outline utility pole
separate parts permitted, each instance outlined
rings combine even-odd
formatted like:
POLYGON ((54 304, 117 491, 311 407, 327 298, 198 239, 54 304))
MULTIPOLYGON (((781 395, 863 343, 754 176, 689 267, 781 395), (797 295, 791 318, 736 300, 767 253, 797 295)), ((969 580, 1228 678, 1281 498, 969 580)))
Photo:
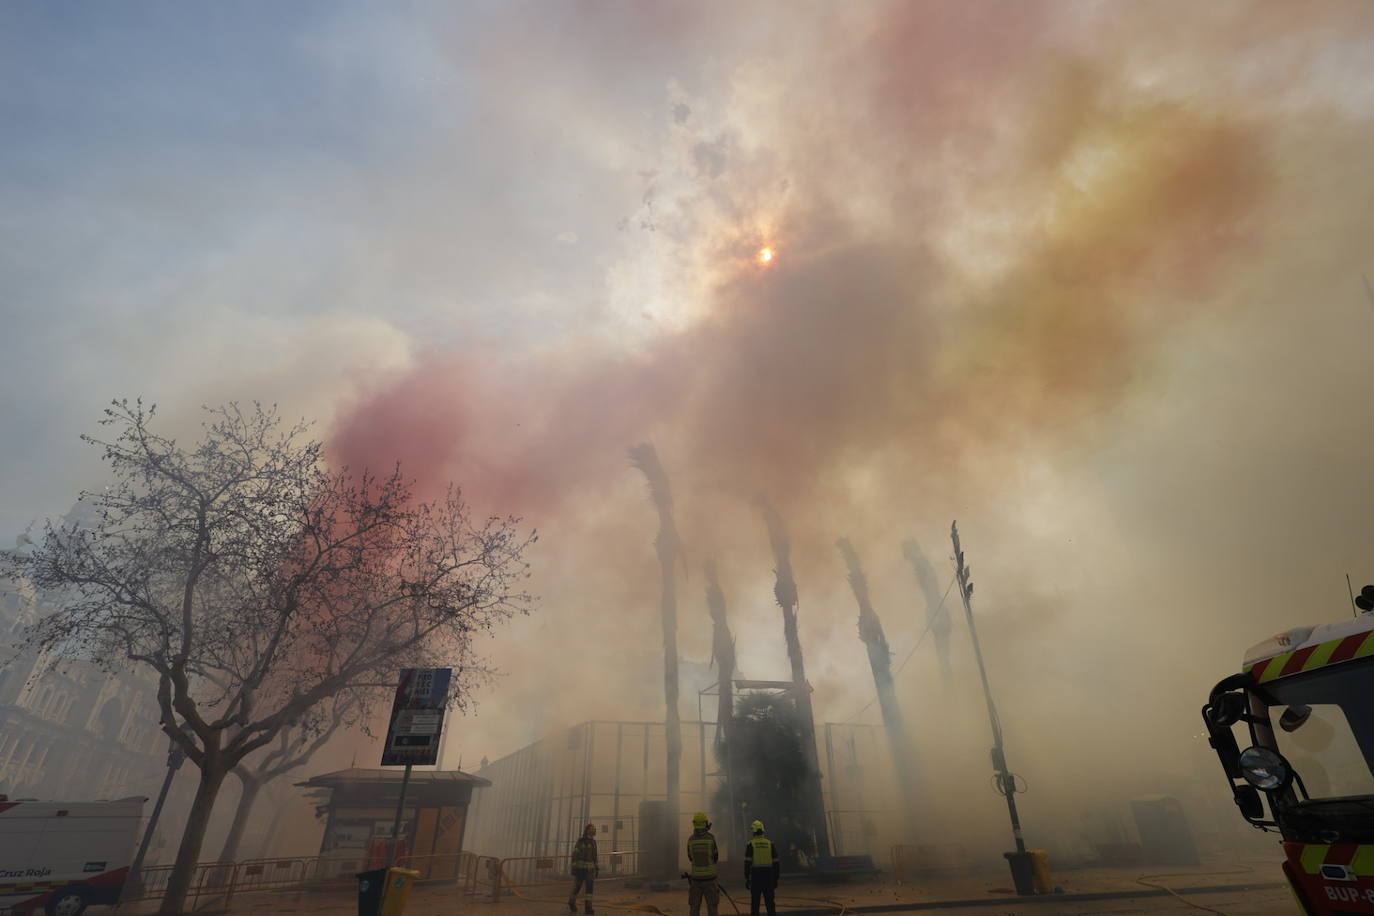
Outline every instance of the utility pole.
POLYGON ((951 536, 954 552, 955 569, 986 702, 993 738, 991 761, 995 773, 998 790, 1006 799, 1017 852, 1004 854, 1011 864, 1013 877, 1018 894, 1033 894, 1034 890, 1030 880, 1030 864, 1014 797, 1016 792, 1015 777, 1007 765, 1001 727, 988 679, 974 620, 971 603, 973 584, 970 577, 972 571, 966 564, 955 520, 951 525, 951 536))

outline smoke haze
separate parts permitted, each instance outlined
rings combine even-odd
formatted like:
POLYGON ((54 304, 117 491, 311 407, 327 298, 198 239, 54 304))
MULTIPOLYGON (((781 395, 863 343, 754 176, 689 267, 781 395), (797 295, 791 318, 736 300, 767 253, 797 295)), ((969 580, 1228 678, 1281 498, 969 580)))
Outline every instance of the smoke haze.
MULTIPOLYGON (((36 266, 0 260, 17 322, 41 335, 56 375, 49 398, 88 404, 52 411, 62 446, 104 397, 136 386, 183 418, 206 400, 262 396, 323 418, 332 460, 356 467, 402 465, 429 497, 456 480, 479 512, 520 515, 542 534, 534 562, 542 609, 490 643, 498 678, 453 743, 467 767, 587 718, 662 718, 656 516, 625 450, 652 441, 671 479, 686 559, 677 603, 681 655, 704 664, 711 652, 703 563, 717 561, 744 678, 787 677, 760 495, 790 526, 802 638, 819 721, 879 721, 836 537, 853 540, 899 666, 925 627, 925 607, 900 544, 916 536, 948 584, 948 522, 958 517, 976 584, 975 607, 1013 765, 1032 785, 1023 807, 1029 837, 1056 807, 1166 790, 1198 776, 1198 710, 1211 683, 1237 669, 1243 649, 1276 631, 1348 613, 1343 576, 1374 581, 1374 488, 1368 485, 1371 311, 1360 275, 1373 272, 1374 8, 1363 2, 1109 5, 1085 2, 947 3, 417 6, 389 20, 357 7, 291 22, 285 59, 306 74, 246 136, 285 130, 269 162, 217 149, 221 180, 243 197, 206 202, 208 175, 181 162, 154 198, 95 169, 95 212, 133 220, 136 243, 152 247, 196 203, 208 225, 159 282, 128 283, 117 240, 71 242, 73 223, 45 216, 36 266), (78 316, 101 300, 127 333, 95 343, 32 313, 50 297, 78 316), (86 246, 98 252, 87 280, 57 276, 86 246), (158 340, 128 329, 143 316, 176 316, 158 340), (344 148, 318 160, 312 128, 344 148)), ((956 593, 954 684, 942 688, 929 638, 895 678, 926 786, 959 801, 942 814, 992 844, 1005 816, 988 787, 987 726, 956 593)), ((6 518, 23 525, 34 445, 10 445, 6 518)), ((10 394, 6 413, 40 446, 53 436, 42 411, 10 394)), ((64 486, 90 468, 63 457, 64 486)), ((242 67, 246 50, 230 37, 221 50, 242 67)), ((141 145, 115 141, 116 164, 141 145)))

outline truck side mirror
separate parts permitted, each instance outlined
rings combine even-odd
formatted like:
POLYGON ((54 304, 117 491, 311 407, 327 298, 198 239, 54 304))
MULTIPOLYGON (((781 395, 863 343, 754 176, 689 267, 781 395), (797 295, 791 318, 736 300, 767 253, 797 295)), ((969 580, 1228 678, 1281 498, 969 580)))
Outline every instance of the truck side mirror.
POLYGON ((1264 805, 1259 792, 1256 788, 1248 784, 1233 785, 1233 798, 1244 818, 1249 821, 1256 821, 1263 820, 1265 815, 1264 805))
POLYGON ((1221 727, 1228 727, 1241 720, 1247 708, 1247 703, 1245 695, 1238 692, 1226 692, 1214 697, 1210 707, 1211 721, 1221 727))

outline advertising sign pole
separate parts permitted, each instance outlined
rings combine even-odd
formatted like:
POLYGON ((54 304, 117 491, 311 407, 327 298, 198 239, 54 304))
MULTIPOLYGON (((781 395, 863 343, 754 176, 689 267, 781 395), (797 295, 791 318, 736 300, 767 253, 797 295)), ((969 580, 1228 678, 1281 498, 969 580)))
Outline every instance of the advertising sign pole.
POLYGON ((394 866, 398 858, 407 793, 414 765, 428 766, 437 764, 443 729, 443 720, 451 677, 451 668, 415 669, 401 669, 381 762, 382 766, 404 766, 388 855, 388 867, 394 866))
POLYGON ((388 869, 396 864, 400 828, 407 792, 408 784, 411 778, 412 764, 407 763, 405 767, 394 821, 388 858, 388 869))

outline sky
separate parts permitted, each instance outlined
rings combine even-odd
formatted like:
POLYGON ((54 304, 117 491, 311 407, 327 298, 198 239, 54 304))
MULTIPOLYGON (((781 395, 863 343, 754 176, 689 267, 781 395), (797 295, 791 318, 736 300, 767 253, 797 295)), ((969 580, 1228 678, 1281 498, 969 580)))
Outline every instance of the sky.
MULTIPOLYGON (((98 455, 78 440, 115 396, 156 401, 170 428, 192 437, 202 404, 261 399, 313 420, 335 463, 404 469, 429 496, 455 481, 478 512, 518 515, 542 537, 532 557, 539 610, 495 635, 488 654, 502 675, 479 691, 453 752, 494 758, 583 718, 589 689, 599 718, 662 716, 655 512, 627 449, 652 441, 671 479, 683 543, 678 636, 684 658, 710 662, 702 564, 717 560, 746 676, 786 677, 759 496, 776 507, 792 532, 808 667, 822 719, 877 718, 855 611, 834 540, 847 535, 864 560, 876 607, 899 659, 917 642, 926 613, 899 544, 917 537, 946 581, 949 522, 959 519, 1012 760, 1048 792, 1132 761, 1133 773, 1190 769, 1205 691, 1272 632, 1349 614, 1345 580, 1374 582, 1369 418, 1374 307, 1360 276, 1374 273, 1374 3, 875 2, 853 3, 475 3, 9 4, 0 6, 0 419, 0 537, 67 510, 79 488, 100 482, 98 455)), ((932 770, 985 767, 985 739, 967 658, 945 686, 925 644, 897 680, 932 770)))

